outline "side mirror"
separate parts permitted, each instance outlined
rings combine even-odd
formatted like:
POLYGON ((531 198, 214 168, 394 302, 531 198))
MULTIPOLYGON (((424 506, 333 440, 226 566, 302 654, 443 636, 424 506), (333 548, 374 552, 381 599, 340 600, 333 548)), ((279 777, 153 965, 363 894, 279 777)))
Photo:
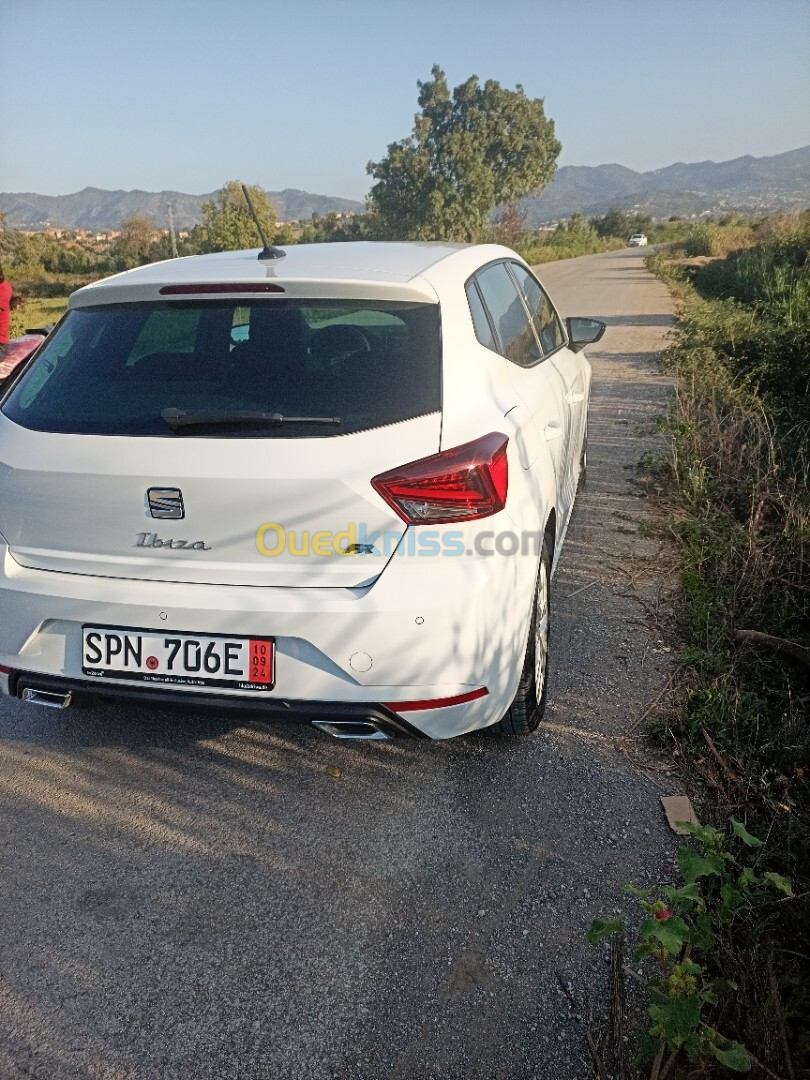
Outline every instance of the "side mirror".
POLYGON ((584 317, 568 317, 566 322, 569 340, 569 347, 575 352, 580 351, 588 345, 593 344, 602 338, 606 328, 606 324, 598 320, 584 317))

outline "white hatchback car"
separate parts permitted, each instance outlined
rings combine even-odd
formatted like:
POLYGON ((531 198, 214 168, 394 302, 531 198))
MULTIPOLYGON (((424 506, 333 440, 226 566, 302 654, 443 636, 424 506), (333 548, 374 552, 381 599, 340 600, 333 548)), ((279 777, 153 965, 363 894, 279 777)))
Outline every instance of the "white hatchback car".
POLYGON ((605 331, 596 319, 561 319, 531 270, 514 252, 498 246, 345 243, 223 253, 149 265, 79 289, 49 340, 5 392, 0 408, 0 690, 28 701, 65 708, 81 692, 158 702, 175 699, 302 716, 338 738, 382 738, 404 733, 443 739, 492 725, 507 735, 536 729, 545 702, 549 631, 549 586, 584 467, 591 369, 581 349, 605 331))
POLYGON ((645 234, 641 233, 637 233, 632 235, 631 235, 628 241, 628 247, 643 246, 647 246, 648 240, 645 234))

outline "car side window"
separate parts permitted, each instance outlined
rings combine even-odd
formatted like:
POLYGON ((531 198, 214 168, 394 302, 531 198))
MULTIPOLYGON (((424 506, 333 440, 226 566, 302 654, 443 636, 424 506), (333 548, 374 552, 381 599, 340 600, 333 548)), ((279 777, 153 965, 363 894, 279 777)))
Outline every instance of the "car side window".
POLYGON ((550 353, 565 343, 566 337, 561 322, 548 297, 535 277, 521 264, 511 261, 509 266, 527 305, 544 354, 550 353))
POLYGON ((493 351, 498 352, 498 345, 494 337, 487 313, 475 282, 471 280, 466 287, 466 292, 477 340, 483 345, 493 351))
POLYGON ((541 357, 541 352, 524 303, 504 263, 496 263, 479 272, 476 278, 483 300, 496 332, 500 352, 509 360, 523 367, 533 366, 541 357))

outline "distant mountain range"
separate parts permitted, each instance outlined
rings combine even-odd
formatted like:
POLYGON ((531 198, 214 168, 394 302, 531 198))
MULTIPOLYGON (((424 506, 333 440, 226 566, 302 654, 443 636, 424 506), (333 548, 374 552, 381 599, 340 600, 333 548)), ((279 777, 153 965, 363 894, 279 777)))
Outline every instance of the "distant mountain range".
MULTIPOLYGON (((586 216, 600 215, 613 207, 635 210, 660 218, 732 211, 757 214, 810 207, 810 145, 781 155, 757 158, 746 156, 723 162, 678 163, 642 174, 617 164, 562 167, 541 196, 524 200, 528 223, 534 225, 569 216, 576 211, 586 216)), ((0 209, 6 213, 9 226, 38 229, 50 226, 70 229, 113 230, 128 216, 137 213, 151 218, 159 227, 167 227, 170 204, 177 230, 189 229, 199 220, 202 203, 213 196, 177 192, 111 191, 89 188, 66 196, 44 196, 31 193, 0 193, 0 209)), ((281 221, 308 220, 314 212, 323 215, 330 212, 363 212, 361 202, 287 189, 268 193, 281 221)))
POLYGON ((810 207, 810 145, 781 155, 758 158, 747 156, 719 163, 708 161, 689 164, 680 162, 661 169, 640 173, 613 163, 594 167, 566 166, 559 169, 554 180, 539 197, 524 200, 528 223, 534 224, 566 217, 575 212, 588 216, 602 214, 614 207, 643 212, 658 218, 730 211, 764 213, 810 207))
MULTIPOLYGON (((200 220, 202 203, 211 199, 213 194, 193 195, 175 191, 148 192, 144 191, 110 191, 89 187, 77 193, 61 196, 45 196, 32 193, 0 193, 0 209, 6 213, 8 224, 15 227, 34 229, 55 228, 97 230, 115 230, 130 215, 139 214, 151 218, 159 228, 168 228, 168 206, 171 206, 175 227, 179 230, 189 229, 200 220)), ((334 197, 311 194, 297 189, 268 193, 281 221, 309 220, 314 212, 323 215, 329 212, 363 212, 364 206, 360 202, 334 197)))

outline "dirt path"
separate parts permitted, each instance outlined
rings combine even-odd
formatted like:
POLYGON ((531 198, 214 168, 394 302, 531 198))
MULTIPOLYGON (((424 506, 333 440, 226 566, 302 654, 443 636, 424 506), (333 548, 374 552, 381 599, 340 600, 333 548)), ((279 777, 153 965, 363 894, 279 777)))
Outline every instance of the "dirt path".
POLYGON ((589 486, 576 511, 554 586, 552 700, 542 731, 519 746, 478 736, 449 743, 339 744, 309 730, 176 712, 102 707, 57 713, 7 701, 0 704, 0 1077, 63 1080, 231 1080, 463 1080, 571 1080, 585 1077, 585 989, 599 1013, 608 994, 606 955, 583 941, 590 920, 623 904, 622 882, 654 880, 670 863, 674 845, 661 816, 658 799, 673 786, 646 763, 638 742, 616 743, 668 679, 670 657, 653 618, 662 596, 656 542, 638 532, 650 509, 633 491, 635 462, 656 440, 637 432, 661 410, 666 385, 653 364, 671 317, 670 299, 633 251, 540 268, 565 314, 605 315, 611 328, 592 356, 596 377, 590 424, 589 486))

